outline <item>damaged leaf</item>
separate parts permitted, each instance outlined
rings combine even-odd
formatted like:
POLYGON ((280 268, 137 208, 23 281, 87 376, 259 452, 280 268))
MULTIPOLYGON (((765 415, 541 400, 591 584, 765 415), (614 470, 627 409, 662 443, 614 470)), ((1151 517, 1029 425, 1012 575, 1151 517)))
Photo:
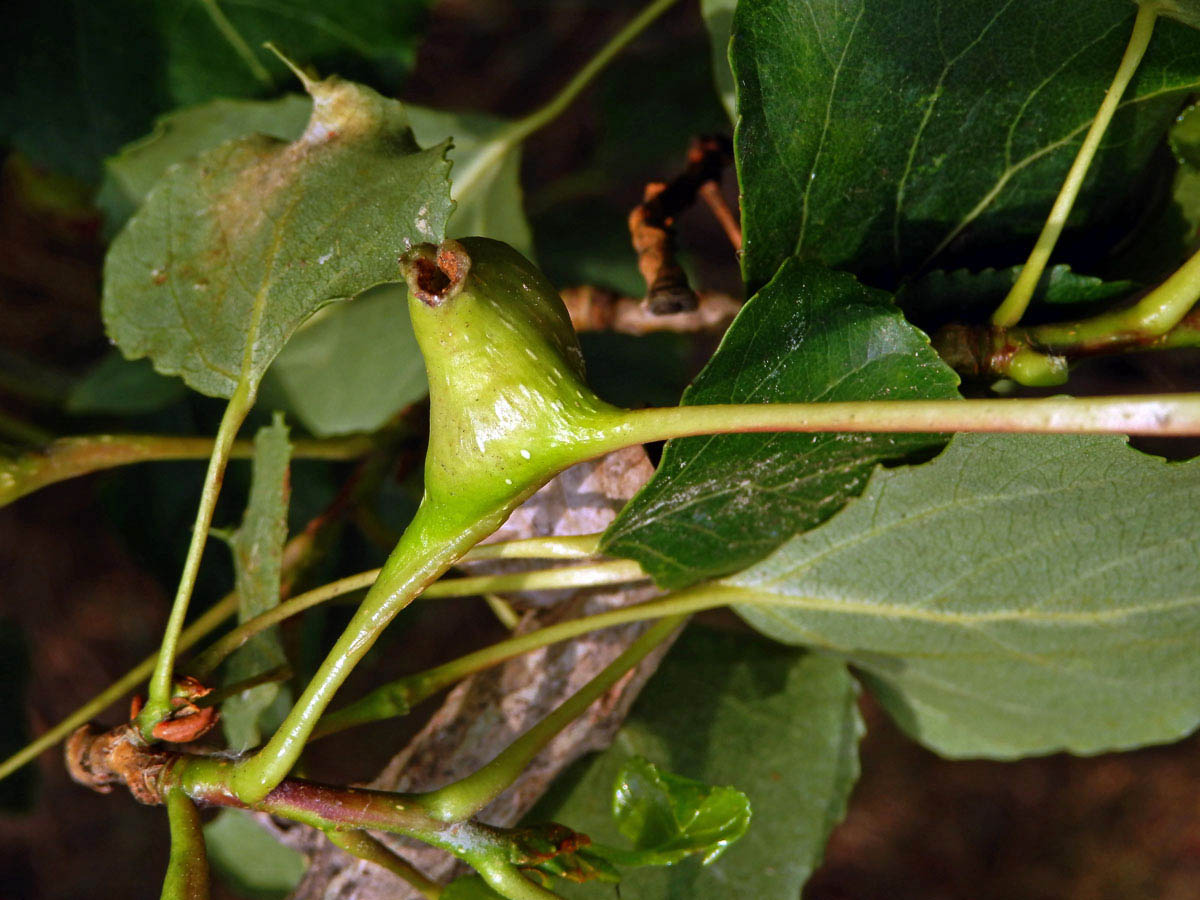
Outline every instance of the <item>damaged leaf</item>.
POLYGON ((180 374, 194 390, 229 398, 241 381, 255 386, 294 330, 319 307, 398 277, 397 256, 411 243, 441 240, 451 208, 445 145, 423 151, 417 146, 402 105, 360 85, 335 78, 304 82, 313 99, 313 113, 302 135, 291 143, 259 135, 227 142, 169 170, 113 243, 105 268, 103 311, 108 333, 130 359, 148 355, 162 374, 180 374))

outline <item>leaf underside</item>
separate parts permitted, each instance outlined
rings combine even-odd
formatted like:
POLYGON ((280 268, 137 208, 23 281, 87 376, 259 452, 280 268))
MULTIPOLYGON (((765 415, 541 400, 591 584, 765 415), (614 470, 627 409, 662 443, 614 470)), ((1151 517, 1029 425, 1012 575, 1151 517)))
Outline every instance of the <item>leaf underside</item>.
MULTIPOLYGON (((335 305, 306 321, 269 370, 263 388, 264 403, 286 410, 317 435, 333 435, 377 430, 401 409, 426 395, 424 367, 408 322, 404 288, 384 286, 349 303, 335 305)), ((121 224, 139 206, 170 166, 186 161, 229 140, 260 132, 289 142, 302 134, 312 106, 309 98, 291 95, 272 101, 213 101, 163 116, 151 135, 125 148, 106 164, 106 175, 99 201, 110 223, 121 224)), ((450 113, 407 105, 404 109, 418 143, 428 146, 451 138, 456 143, 447 151, 455 206, 447 227, 448 236, 475 234, 502 239, 528 254, 533 249, 528 223, 524 216, 519 178, 519 147, 496 154, 494 144, 506 122, 485 115, 450 113)))
POLYGON ((1196 587, 1195 511, 1200 503, 1200 462, 1170 463, 1129 449, 1121 438, 1105 436, 960 436, 935 460, 923 466, 877 471, 863 495, 825 525, 795 538, 761 563, 729 579, 738 612, 755 627, 780 641, 832 649, 863 670, 876 694, 901 725, 921 742, 945 755, 1008 758, 1060 750, 1095 753, 1178 739, 1200 723, 1200 599, 1196 587))

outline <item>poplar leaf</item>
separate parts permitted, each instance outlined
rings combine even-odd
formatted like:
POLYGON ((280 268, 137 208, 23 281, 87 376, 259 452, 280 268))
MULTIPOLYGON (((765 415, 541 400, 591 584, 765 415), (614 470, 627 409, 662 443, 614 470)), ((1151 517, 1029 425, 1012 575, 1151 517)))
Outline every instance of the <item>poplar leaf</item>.
MULTIPOLYGON (((291 447, 282 416, 276 415, 272 425, 259 430, 256 436, 250 496, 242 524, 229 540, 234 560, 236 590, 239 598, 238 620, 244 622, 276 606, 280 597, 283 546, 287 535, 287 512, 290 495, 289 466, 291 447)), ((231 749, 242 750, 257 745, 261 737, 260 716, 279 700, 281 691, 277 682, 255 686, 229 698, 222 704, 222 723, 231 749)), ((225 667, 225 682, 233 685, 287 664, 277 625, 252 637, 232 655, 225 667)))
POLYGON ((1196 587, 1200 462, 1170 463, 1129 449, 1121 438, 1106 436, 961 436, 938 458, 923 466, 877 471, 862 496, 821 527, 800 535, 757 565, 726 580, 735 609, 753 626, 777 640, 835 650, 864 672, 868 684, 902 727, 921 742, 944 755, 1007 758, 1060 751, 1095 753, 1175 740, 1195 729, 1200 720, 1200 600, 1196 587))
MULTIPOLYGON (((861 491, 875 463, 938 447, 943 438, 936 435, 823 433, 819 434, 732 434, 670 440, 654 477, 625 508, 603 536, 603 552, 636 559, 661 586, 675 588, 738 571, 767 555, 799 531, 822 522, 861 491)), ((811 402, 892 399, 955 398, 958 378, 931 348, 926 335, 905 321, 889 294, 864 287, 849 275, 792 260, 741 310, 712 359, 685 393, 681 404, 811 402)))
POLYGON ((618 829, 633 845, 633 849, 597 848, 597 852, 619 865, 671 865, 691 855, 700 855, 704 864, 715 862, 729 846, 743 836, 750 824, 751 810, 748 798, 736 788, 710 785, 661 770, 645 758, 638 756, 627 761, 617 776, 613 793, 613 813, 618 829))
MULTIPOLYGON (((924 269, 939 256, 1037 235, 1125 51, 1136 10, 1128 0, 955 0, 762 0, 737 5, 730 56, 737 87, 738 126, 735 141, 744 225, 743 273, 753 288, 765 282, 789 255, 798 255, 889 282, 924 269)), ((1146 201, 1139 181, 1181 105, 1200 85, 1193 60, 1200 51, 1200 34, 1163 19, 1086 177, 1069 224, 1083 226, 1129 219, 1127 205, 1146 201)))
MULTIPOLYGON (((857 687, 842 660, 771 643, 752 635, 713 631, 695 625, 686 630, 645 689, 612 746, 566 773, 529 816, 533 822, 551 818, 590 835, 594 841, 617 845, 621 839, 611 808, 612 786, 634 757, 643 757, 712 784, 729 784, 747 796, 754 815, 746 833, 717 860, 706 866, 694 858, 669 866, 622 871, 621 900, 693 900, 712 897, 724 900, 796 900, 807 878, 820 863, 828 835, 844 815, 858 772, 858 744, 864 729, 857 711, 857 687)), ((570 900, 613 900, 611 884, 554 884, 555 892, 570 900)))
POLYGON ((449 195, 447 145, 420 151, 401 104, 362 86, 333 77, 305 84, 315 103, 304 133, 292 142, 257 135, 230 141, 169 169, 113 243, 106 262, 103 307, 107 331, 128 358, 149 356, 162 374, 179 374, 194 390, 227 398, 243 380, 255 385, 295 329, 318 308, 398 277, 397 257, 410 243, 441 240, 452 205, 449 195))

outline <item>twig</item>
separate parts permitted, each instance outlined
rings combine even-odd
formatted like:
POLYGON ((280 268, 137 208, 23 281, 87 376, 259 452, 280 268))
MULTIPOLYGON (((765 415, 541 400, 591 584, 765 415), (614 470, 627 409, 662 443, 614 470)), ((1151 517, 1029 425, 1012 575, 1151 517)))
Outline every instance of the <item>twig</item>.
POLYGON ((640 299, 622 297, 594 285, 564 288, 560 293, 577 331, 610 331, 638 336, 661 331, 680 333, 708 332, 722 333, 741 309, 741 303, 724 293, 697 292, 698 305, 691 311, 657 314, 648 310, 640 299))
MULTIPOLYGON (((209 458, 214 443, 211 438, 156 435, 125 435, 116 434, 58 438, 45 446, 12 460, 7 469, 7 477, 0 477, 0 507, 50 484, 97 471, 145 461, 161 461, 209 458)), ((292 454, 297 458, 344 460, 360 457, 371 449, 373 441, 369 437, 356 436, 348 438, 297 440, 292 454)), ((239 440, 233 442, 229 455, 234 458, 247 458, 253 454, 253 441, 239 440)))
MULTIPOLYGON (((89 701, 12 756, 0 763, 1 780, 65 738, 81 725, 93 718, 134 689, 150 675, 157 658, 156 654, 148 657, 89 701)), ((304 530, 285 544, 282 567, 282 593, 286 595, 311 561, 321 530, 335 521, 343 508, 335 498, 334 503, 311 521, 304 530)), ((237 611, 239 599, 237 593, 230 593, 199 617, 181 634, 179 646, 181 650, 189 649, 237 611)))
POLYGON ((701 185, 698 192, 700 197, 708 207, 724 231, 736 253, 740 254, 742 249, 742 234, 739 222, 728 205, 717 181, 708 181, 701 185))
POLYGON ((724 211, 716 213, 727 233, 737 233, 730 238, 739 248, 741 239, 731 214, 720 197, 719 187, 722 171, 732 158, 731 144, 728 138, 721 136, 708 136, 695 139, 689 149, 687 163, 683 172, 670 182, 653 182, 646 185, 642 202, 631 211, 628 221, 632 244, 637 256, 639 269, 647 285, 645 304, 652 313, 661 314, 695 310, 698 304, 697 298, 675 256, 673 225, 676 217, 693 204, 698 193, 708 185, 704 200, 717 212, 714 203, 724 211))
POLYGON ((1004 328, 988 325, 951 324, 944 327, 934 337, 933 344, 945 361, 963 375, 978 378, 1011 378, 1023 384, 1048 386, 1062 383, 1065 379, 1068 362, 1093 356, 1200 346, 1200 307, 1189 312, 1173 329, 1158 335, 1133 331, 1116 332, 1107 336, 1092 335, 1087 328, 1063 325, 1004 328))

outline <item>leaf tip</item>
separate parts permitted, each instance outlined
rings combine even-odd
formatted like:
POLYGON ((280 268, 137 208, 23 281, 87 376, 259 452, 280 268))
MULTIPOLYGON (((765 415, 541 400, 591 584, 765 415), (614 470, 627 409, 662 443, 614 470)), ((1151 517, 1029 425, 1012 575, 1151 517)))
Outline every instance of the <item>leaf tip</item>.
POLYGON ((263 43, 263 47, 275 55, 301 82, 308 93, 312 94, 312 89, 318 82, 310 77, 302 68, 283 52, 271 41, 268 41, 263 43))

